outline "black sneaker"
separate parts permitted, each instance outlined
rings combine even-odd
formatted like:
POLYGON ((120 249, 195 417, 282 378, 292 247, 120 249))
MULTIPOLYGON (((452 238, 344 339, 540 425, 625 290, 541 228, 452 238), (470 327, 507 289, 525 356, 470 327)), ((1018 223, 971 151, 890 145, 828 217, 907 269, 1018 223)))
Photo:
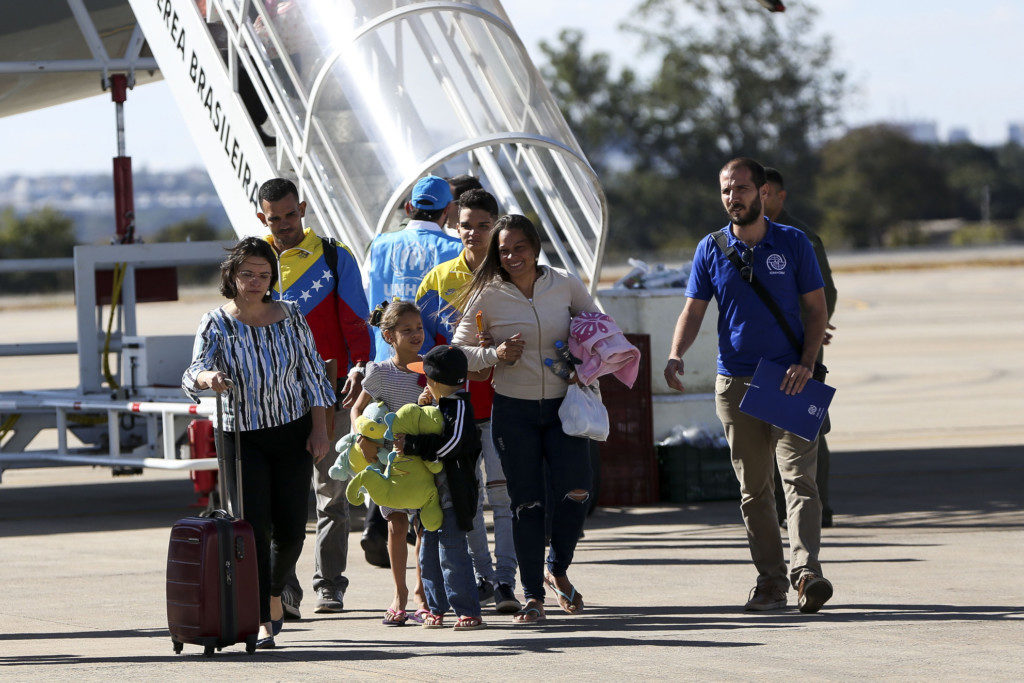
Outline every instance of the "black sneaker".
POLYGON ((329 587, 323 587, 317 590, 317 599, 315 613, 338 613, 344 610, 343 602, 344 592, 340 590, 329 587))
POLYGON ((786 607, 787 599, 787 590, 767 584, 755 586, 751 591, 747 601, 744 607, 745 611, 769 611, 782 609, 786 607))
POLYGON ((485 579, 480 579, 477 584, 479 601, 481 605, 485 604, 490 601, 495 597, 495 591, 493 585, 485 579))
POLYGON ((372 565, 383 568, 390 568, 390 561, 387 548, 387 537, 379 534, 372 533, 363 535, 360 544, 365 556, 367 562, 372 565))
POLYGON ((498 584, 494 591, 494 596, 497 613, 514 613, 518 612, 522 609, 522 605, 516 598, 513 590, 509 584, 498 584))
POLYGON ((286 586, 283 590, 281 596, 283 611, 283 618, 287 620, 300 620, 301 616, 299 608, 300 602, 300 598, 291 586, 286 586))

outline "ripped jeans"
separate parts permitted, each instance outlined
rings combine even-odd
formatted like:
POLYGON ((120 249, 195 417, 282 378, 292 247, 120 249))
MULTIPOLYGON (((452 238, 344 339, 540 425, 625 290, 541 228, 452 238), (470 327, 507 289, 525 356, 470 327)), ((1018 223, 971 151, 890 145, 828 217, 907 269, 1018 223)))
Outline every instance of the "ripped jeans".
POLYGON ((506 478, 513 516, 512 528, 521 581, 526 599, 544 599, 545 533, 545 501, 548 489, 545 479, 545 469, 550 477, 553 504, 550 547, 546 562, 553 576, 566 576, 586 516, 592 481, 588 440, 564 434, 558 412, 562 399, 524 400, 495 394, 492 412, 492 436, 506 478), (575 491, 585 491, 585 495, 571 495, 575 491))

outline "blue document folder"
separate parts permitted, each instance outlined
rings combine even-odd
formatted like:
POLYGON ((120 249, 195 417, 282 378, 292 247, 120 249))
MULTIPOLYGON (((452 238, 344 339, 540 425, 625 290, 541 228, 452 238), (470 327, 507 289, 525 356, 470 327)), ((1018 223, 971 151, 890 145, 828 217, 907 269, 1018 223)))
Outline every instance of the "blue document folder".
POLYGON ((780 389, 787 367, 762 358, 759 362, 745 395, 740 404, 740 411, 791 432, 809 441, 814 440, 817 436, 835 392, 834 388, 810 378, 801 392, 793 395, 787 395, 780 389))

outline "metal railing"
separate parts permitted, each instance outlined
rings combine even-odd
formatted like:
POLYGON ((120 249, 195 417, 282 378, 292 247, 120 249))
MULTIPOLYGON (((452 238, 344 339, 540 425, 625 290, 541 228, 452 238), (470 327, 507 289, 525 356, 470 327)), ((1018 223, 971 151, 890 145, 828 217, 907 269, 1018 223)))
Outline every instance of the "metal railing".
POLYGON ((272 153, 281 174, 293 174, 322 231, 335 236, 361 255, 375 235, 397 226, 406 197, 417 179, 430 172, 450 176, 472 170, 495 193, 505 210, 522 212, 536 219, 545 234, 550 258, 596 287, 605 241, 608 208, 600 184, 497 0, 470 2, 350 0, 300 0, 274 5, 255 0, 209 0, 207 21, 223 24, 227 42, 227 67, 237 83, 236 69, 246 69, 278 141, 272 153))

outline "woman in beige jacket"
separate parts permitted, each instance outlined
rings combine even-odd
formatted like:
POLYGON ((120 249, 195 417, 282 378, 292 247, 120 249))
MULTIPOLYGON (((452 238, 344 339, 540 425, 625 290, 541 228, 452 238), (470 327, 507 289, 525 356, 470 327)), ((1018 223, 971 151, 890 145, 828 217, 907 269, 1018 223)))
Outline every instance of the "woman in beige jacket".
POLYGON ((524 609, 513 617, 517 623, 535 623, 544 620, 545 584, 555 591, 563 611, 577 614, 583 607, 583 598, 566 576, 586 515, 592 480, 587 439, 566 435, 557 413, 569 385, 544 365, 544 359, 556 357, 555 341, 567 342, 571 317, 581 312, 598 310, 582 281, 562 270, 539 265, 540 238, 533 224, 522 215, 504 215, 495 222, 486 258, 457 300, 456 308, 467 311, 452 340, 468 355, 470 371, 494 367, 493 381, 496 393, 492 413, 492 437, 505 474, 511 502, 515 547, 526 601, 524 609), (545 504, 552 504, 550 547, 545 561, 545 504), (480 339, 496 342, 483 347, 480 339), (546 486, 545 469, 551 485, 546 486))

